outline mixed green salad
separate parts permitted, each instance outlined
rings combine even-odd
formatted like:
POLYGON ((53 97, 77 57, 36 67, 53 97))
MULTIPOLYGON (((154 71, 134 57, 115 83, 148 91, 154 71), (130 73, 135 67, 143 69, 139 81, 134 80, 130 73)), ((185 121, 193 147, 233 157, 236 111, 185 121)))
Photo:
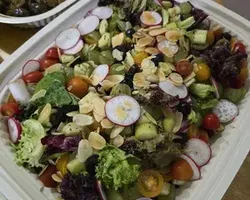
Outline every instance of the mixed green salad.
POLYGON ((37 174, 44 187, 55 188, 63 200, 175 200, 176 189, 187 182, 199 180, 201 176, 200 168, 208 164, 212 156, 211 138, 224 130, 224 126, 233 121, 238 114, 238 104, 244 97, 247 92, 245 85, 248 75, 246 47, 242 43, 218 25, 211 27, 208 15, 188 2, 179 3, 174 1, 146 0, 100 0, 97 8, 91 10, 77 26, 62 31, 55 39, 55 46, 48 49, 43 58, 39 60, 30 60, 24 65, 21 78, 9 83, 9 96, 1 106, 2 115, 8 116, 8 129, 16 163, 37 174))

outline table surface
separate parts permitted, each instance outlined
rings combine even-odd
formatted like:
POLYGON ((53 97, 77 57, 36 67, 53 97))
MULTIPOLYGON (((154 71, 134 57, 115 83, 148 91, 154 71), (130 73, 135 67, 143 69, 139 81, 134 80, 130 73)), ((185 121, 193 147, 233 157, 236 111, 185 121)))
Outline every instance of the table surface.
MULTIPOLYGON (((9 54, 10 54, 21 45, 35 33, 39 30, 31 29, 23 29, 15 28, 15 27, 2 24, 0 24, 0 64, 1 62, 1 57, 5 58, 9 54)), ((249 154, 243 164, 233 181, 223 198, 222 200, 249 200, 250 198, 250 164, 250 154, 249 154)), ((224 0, 215 0, 220 3, 224 0)))

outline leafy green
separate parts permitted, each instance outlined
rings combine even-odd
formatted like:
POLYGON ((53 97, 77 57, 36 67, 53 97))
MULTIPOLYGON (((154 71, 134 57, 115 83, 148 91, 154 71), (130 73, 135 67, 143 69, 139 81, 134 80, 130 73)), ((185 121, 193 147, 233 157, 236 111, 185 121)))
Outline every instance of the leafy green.
POLYGON ((127 160, 128 156, 125 152, 118 148, 114 146, 109 145, 99 152, 99 163, 97 167, 96 168, 96 177, 100 180, 101 180, 105 187, 116 190, 120 188, 124 185, 130 184, 136 180, 139 174, 139 165, 130 165, 127 160))
POLYGON ((39 167, 43 166, 39 163, 39 161, 46 147, 41 144, 41 139, 46 135, 45 131, 43 127, 38 121, 33 119, 30 119, 25 121, 22 124, 22 135, 20 141, 17 145, 14 146, 15 152, 15 160, 18 165, 23 165, 27 164, 29 168, 30 167, 39 167))
POLYGON ((213 86, 206 84, 199 83, 195 83, 191 85, 189 89, 190 89, 190 92, 198 97, 203 99, 211 96, 211 94, 215 92, 215 90, 214 86, 213 86))
POLYGON ((199 112, 195 112, 193 109, 189 115, 188 114, 188 119, 190 123, 193 123, 197 125, 198 127, 201 126, 202 121, 202 117, 200 113, 199 112))
POLYGON ((247 92, 247 89, 243 87, 243 88, 238 89, 230 88, 225 89, 223 95, 224 98, 227 99, 232 102, 236 104, 240 102, 245 96, 247 92))

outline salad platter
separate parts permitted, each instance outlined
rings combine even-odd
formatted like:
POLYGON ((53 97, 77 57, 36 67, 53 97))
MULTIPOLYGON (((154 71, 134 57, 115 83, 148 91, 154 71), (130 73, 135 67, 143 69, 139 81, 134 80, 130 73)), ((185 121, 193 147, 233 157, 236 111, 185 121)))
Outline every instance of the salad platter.
POLYGON ((203 2, 197 5, 192 1, 156 1, 146 0, 114 1, 102 0, 100 1, 80 2, 67 12, 68 20, 63 16, 54 21, 15 53, 19 58, 6 61, 1 69, 1 147, 0 156, 7 162, 0 163, 10 176, 8 180, 17 187, 24 199, 95 199, 110 200, 117 199, 130 200, 219 199, 234 176, 249 149, 246 119, 249 113, 246 101, 248 97, 248 35, 246 30, 250 23, 237 16, 233 16, 238 25, 234 27, 231 22, 223 19, 214 6, 203 2), (231 173, 226 183, 222 184, 225 173, 231 173), (9 71, 10 66, 16 66, 13 70, 9 71), (238 159, 238 164, 230 165, 238 159), (37 43, 39 46, 30 51, 37 43), (14 162, 14 166, 7 165, 14 162))

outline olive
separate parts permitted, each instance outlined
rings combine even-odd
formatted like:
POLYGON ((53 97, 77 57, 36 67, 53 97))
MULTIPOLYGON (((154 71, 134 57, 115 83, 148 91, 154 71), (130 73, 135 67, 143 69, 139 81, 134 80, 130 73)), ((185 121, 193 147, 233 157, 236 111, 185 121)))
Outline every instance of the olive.
POLYGON ((94 175, 96 174, 95 170, 97 165, 98 165, 98 161, 99 157, 97 154, 95 154, 91 156, 87 159, 85 163, 86 169, 86 170, 89 174, 94 175))
POLYGON ((136 31, 134 29, 130 29, 126 31, 126 35, 130 38, 132 38, 136 31))
POLYGON ((222 33, 222 38, 224 38, 229 41, 231 41, 232 37, 230 33, 226 32, 224 33, 222 33))
POLYGON ((7 15, 19 17, 23 17, 30 16, 30 12, 26 9, 24 8, 12 8, 7 11, 7 15))
POLYGON ((184 145, 188 140, 189 139, 187 134, 185 133, 177 133, 176 136, 177 136, 173 141, 174 143, 178 143, 182 145, 184 145))
POLYGON ((177 107, 177 110, 182 113, 184 117, 186 117, 190 114, 192 109, 190 104, 186 102, 180 102, 177 107))
POLYGON ((48 11, 48 8, 45 4, 41 3, 32 3, 29 5, 29 9, 30 11, 33 15, 37 15, 45 12, 48 11))
POLYGON ((157 66, 158 66, 160 62, 164 62, 164 55, 162 54, 159 54, 155 55, 155 57, 151 59, 154 63, 156 67, 157 66))

